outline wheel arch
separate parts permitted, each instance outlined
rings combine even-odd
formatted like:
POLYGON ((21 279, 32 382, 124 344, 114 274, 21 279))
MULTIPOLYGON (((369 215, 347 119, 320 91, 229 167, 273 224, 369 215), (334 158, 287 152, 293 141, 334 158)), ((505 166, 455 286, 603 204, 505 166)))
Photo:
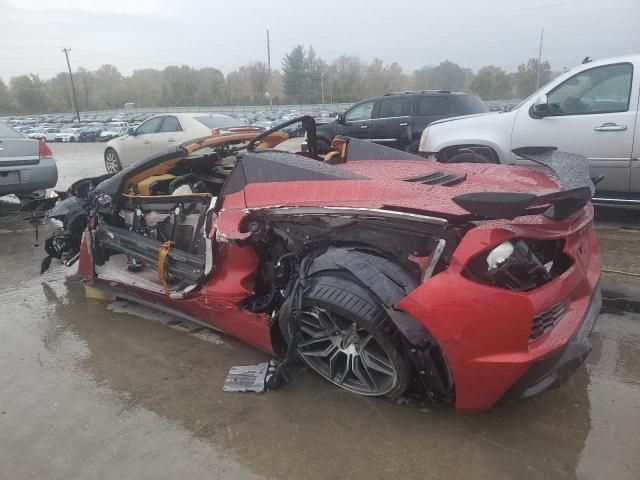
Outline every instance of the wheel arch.
POLYGON ((319 255, 313 253, 308 268, 308 275, 336 272, 345 273, 379 301, 399 333, 405 345, 405 353, 416 373, 416 377, 430 398, 437 401, 453 399, 453 383, 452 376, 443 352, 436 339, 421 322, 408 313, 397 308, 397 304, 419 285, 416 278, 400 265, 384 255, 366 246, 355 247, 331 247, 319 255))
POLYGON ((109 141, 105 146, 104 152, 103 153, 103 157, 106 157, 106 154, 108 150, 113 150, 117 154, 120 159, 121 157, 120 152, 118 152, 117 148, 113 145, 109 144, 111 143, 109 141))
POLYGON ((486 144, 480 143, 472 143, 458 144, 445 147, 436 153, 437 162, 446 163, 451 158, 465 149, 472 150, 484 155, 488 154, 492 163, 505 163, 499 153, 495 145, 488 142, 486 144))
POLYGON ((109 142, 105 147, 103 154, 103 160, 105 163, 105 167, 106 165, 106 161, 107 153, 111 150, 116 154, 118 162, 120 166, 120 170, 124 169, 126 165, 123 165, 123 159, 121 154, 115 146, 109 142))

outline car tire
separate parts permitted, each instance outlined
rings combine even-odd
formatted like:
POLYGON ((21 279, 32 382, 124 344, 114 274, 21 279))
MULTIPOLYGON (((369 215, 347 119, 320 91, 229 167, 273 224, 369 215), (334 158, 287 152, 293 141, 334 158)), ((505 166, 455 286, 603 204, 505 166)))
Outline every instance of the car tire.
MULTIPOLYGON (((297 356, 307 365, 327 380, 351 392, 368 396, 385 396, 394 399, 402 395, 410 383, 411 371, 408 361, 402 353, 402 345, 400 333, 382 307, 381 301, 348 274, 329 272, 320 272, 307 278, 310 288, 304 293, 303 306, 300 315, 300 326, 297 356)), ((285 340, 290 338, 291 326, 288 319, 280 318, 280 326, 285 340)))
POLYGON ((406 153, 410 153, 418 156, 419 152, 419 147, 420 141, 416 140, 412 142, 405 148, 406 153))
POLYGON ((112 148, 106 148, 104 155, 104 159, 105 167, 108 173, 115 173, 123 169, 118 155, 116 151, 112 148))
POLYGON ((69 141, 71 142, 75 142, 76 141, 74 137, 70 137, 69 141))

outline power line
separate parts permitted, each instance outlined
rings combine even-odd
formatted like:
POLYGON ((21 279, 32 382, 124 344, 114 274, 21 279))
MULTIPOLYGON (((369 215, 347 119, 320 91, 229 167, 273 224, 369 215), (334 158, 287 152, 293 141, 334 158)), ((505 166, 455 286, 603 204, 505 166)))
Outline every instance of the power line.
POLYGON ((80 117, 75 87, 73 79, 72 72, 68 55, 71 50, 70 48, 63 48, 62 51, 65 55, 69 73, 71 87, 73 108, 74 108, 76 113, 78 124, 80 121, 80 117))

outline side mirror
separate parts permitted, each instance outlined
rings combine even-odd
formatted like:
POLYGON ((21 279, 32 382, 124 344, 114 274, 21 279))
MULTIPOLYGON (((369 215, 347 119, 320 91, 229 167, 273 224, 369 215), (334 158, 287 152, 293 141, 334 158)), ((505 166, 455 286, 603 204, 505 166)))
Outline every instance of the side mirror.
POLYGON ((345 122, 345 114, 343 113, 339 113, 336 117, 336 121, 339 123, 344 124, 345 122))
POLYGON ((130 135, 135 136, 136 134, 136 129, 134 127, 130 127, 127 129, 127 133, 130 135))
POLYGON ((540 119, 545 117, 550 113, 548 101, 548 96, 545 94, 541 94, 536 100, 532 107, 531 113, 533 118, 537 118, 540 119))

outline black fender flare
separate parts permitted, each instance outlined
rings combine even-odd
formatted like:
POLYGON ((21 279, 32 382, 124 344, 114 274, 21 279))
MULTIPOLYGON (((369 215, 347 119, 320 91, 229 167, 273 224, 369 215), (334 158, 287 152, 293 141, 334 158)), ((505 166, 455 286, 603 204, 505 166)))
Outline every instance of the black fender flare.
POLYGON ((397 304, 418 286, 418 282, 408 271, 392 260, 380 254, 371 248, 355 246, 356 247, 331 247, 321 254, 311 259, 305 275, 329 271, 347 271, 362 286, 380 299, 386 312, 406 342, 406 354, 413 365, 428 397, 433 401, 452 401, 454 393, 452 376, 443 353, 437 341, 420 322, 408 313, 396 308, 397 304))
POLYGON ((433 342, 433 338, 420 322, 404 311, 398 310, 395 306, 405 297, 419 285, 410 273, 395 262, 364 247, 331 247, 322 254, 314 258, 309 265, 307 275, 312 275, 323 271, 338 270, 348 271, 365 289, 370 291, 381 300, 387 313, 405 339, 413 346, 422 348, 433 342))

